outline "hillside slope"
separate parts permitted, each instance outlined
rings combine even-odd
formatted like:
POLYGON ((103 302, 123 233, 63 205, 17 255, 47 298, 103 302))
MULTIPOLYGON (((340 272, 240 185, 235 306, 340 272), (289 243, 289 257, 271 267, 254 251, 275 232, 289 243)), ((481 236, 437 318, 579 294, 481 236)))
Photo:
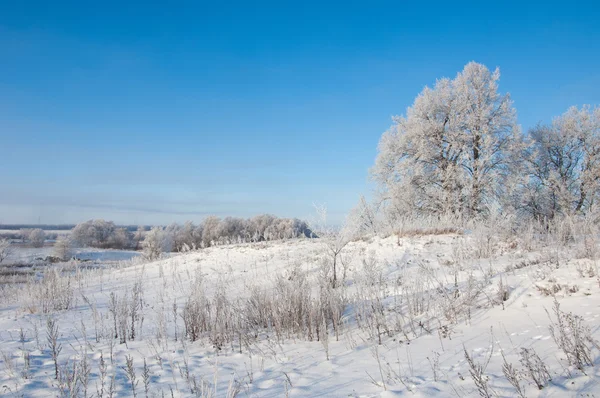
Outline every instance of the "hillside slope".
POLYGON ((427 236, 378 238, 350 243, 336 262, 341 286, 331 289, 331 257, 320 240, 301 240, 216 247, 178 255, 148 264, 123 263, 119 268, 84 270, 68 263, 25 285, 3 287, 0 314, 0 388, 3 395, 35 397, 58 396, 231 396, 268 397, 299 396, 323 397, 456 396, 518 396, 517 387, 503 374, 503 365, 512 364, 522 396, 593 396, 600 392, 597 348, 587 335, 599 341, 600 285, 593 253, 581 253, 579 248, 544 245, 528 247, 527 242, 498 242, 476 235, 427 236), (555 322, 554 335, 568 349, 574 329, 564 326, 562 337, 554 308, 556 298, 561 322, 570 322, 579 327, 576 339, 579 357, 571 357, 559 348, 548 326, 555 322), (58 379, 52 352, 57 352, 58 379), (563 315, 570 312, 582 318, 563 315))

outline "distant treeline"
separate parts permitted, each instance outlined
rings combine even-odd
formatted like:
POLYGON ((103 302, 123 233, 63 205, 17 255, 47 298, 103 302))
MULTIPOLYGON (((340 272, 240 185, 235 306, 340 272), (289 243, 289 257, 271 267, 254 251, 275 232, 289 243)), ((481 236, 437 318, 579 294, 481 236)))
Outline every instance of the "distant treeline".
POLYGON ((26 242, 39 247, 43 246, 44 240, 56 240, 61 231, 71 231, 70 242, 77 246, 110 249, 141 249, 148 231, 153 231, 153 236, 160 236, 160 245, 164 251, 178 251, 232 243, 255 242, 306 237, 315 237, 305 221, 293 218, 280 218, 267 214, 262 214, 248 219, 233 217, 220 218, 215 216, 209 216, 197 225, 190 221, 183 224, 174 223, 164 227, 134 226, 120 226, 111 221, 100 219, 91 220, 74 225, 34 225, 24 224, 0 225, 0 229, 6 230, 1 237, 26 242))
MULTIPOLYGON (((174 223, 166 227, 152 227, 153 239, 159 237, 161 248, 165 251, 177 251, 214 246, 223 244, 266 241, 314 236, 306 222, 298 219, 284 218, 279 218, 272 215, 264 214, 248 219, 229 217, 221 218, 214 216, 209 216, 198 224, 188 221, 182 225, 174 223)), ((71 238, 75 245, 100 248, 127 249, 140 249, 146 237, 147 228, 142 226, 138 227, 132 231, 128 228, 116 226, 113 222, 99 219, 84 222, 75 226, 72 231, 71 238)))
POLYGON ((13 230, 17 231, 23 229, 40 229, 46 231, 50 230, 65 231, 71 230, 76 225, 72 224, 62 224, 58 225, 46 224, 0 224, 0 230, 13 230))
MULTIPOLYGON (((77 225, 73 224, 0 224, 0 230, 18 231, 22 229, 40 229, 44 231, 70 231, 77 225)), ((135 232, 141 227, 137 225, 117 225, 118 228, 123 228, 131 232, 135 232)), ((151 226, 142 226, 146 232, 151 229, 151 226)))

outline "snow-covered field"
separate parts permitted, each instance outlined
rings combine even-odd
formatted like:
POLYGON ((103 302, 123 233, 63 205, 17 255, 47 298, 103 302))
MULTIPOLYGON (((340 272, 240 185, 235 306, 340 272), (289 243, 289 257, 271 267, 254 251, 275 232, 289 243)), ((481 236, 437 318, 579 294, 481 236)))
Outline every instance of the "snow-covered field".
POLYGON ((331 259, 322 242, 315 239, 215 247, 182 254, 151 263, 121 262, 111 268, 81 269, 69 263, 49 271, 41 281, 0 289, 0 394, 7 396, 167 396, 313 397, 470 396, 518 396, 517 386, 510 383, 502 370, 513 368, 521 396, 596 396, 600 391, 598 350, 585 334, 587 326, 594 339, 600 340, 600 283, 594 251, 544 242, 492 238, 475 234, 377 238, 350 243, 336 263, 340 286, 331 288, 331 259), (570 312, 583 318, 561 317, 562 321, 582 322, 579 335, 580 358, 568 357, 557 345, 548 326, 554 323, 559 343, 571 341, 568 326, 562 339, 554 311, 555 297, 562 312, 570 312), (579 371, 573 364, 585 363, 579 371))
MULTIPOLYGON (((97 263, 111 263, 129 260, 140 255, 140 253, 132 250, 94 249, 96 248, 77 248, 72 250, 71 256, 84 261, 89 261, 97 263)), ((43 259, 54 254, 54 248, 50 244, 41 248, 24 247, 13 244, 13 248, 7 258, 3 261, 2 266, 9 266, 13 264, 32 264, 36 263, 37 259, 43 259)))

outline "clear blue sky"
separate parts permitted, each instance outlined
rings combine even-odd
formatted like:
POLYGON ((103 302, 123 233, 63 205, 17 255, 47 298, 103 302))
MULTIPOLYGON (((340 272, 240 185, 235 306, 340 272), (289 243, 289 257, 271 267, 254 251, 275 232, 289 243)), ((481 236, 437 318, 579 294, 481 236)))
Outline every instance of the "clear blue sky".
POLYGON ((196 221, 208 214, 247 216, 267 212, 282 216, 305 217, 312 213, 312 202, 326 203, 335 222, 364 194, 369 194, 368 169, 373 164, 379 137, 391 125, 391 116, 403 113, 423 87, 444 76, 452 77, 471 59, 502 70, 501 91, 511 93, 524 130, 563 112, 571 105, 600 104, 600 5, 595 2, 401 2, 188 2, 161 2, 162 6, 108 1, 23 1, 0 3, 0 223, 31 222, 68 223, 101 217, 121 223, 166 223, 190 219, 196 221))

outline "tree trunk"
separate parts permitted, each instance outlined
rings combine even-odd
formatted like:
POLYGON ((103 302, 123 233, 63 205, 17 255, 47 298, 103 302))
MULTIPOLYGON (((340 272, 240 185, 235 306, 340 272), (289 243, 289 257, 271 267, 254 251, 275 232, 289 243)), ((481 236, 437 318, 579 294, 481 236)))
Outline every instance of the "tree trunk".
POLYGON ((335 288, 336 288, 337 282, 337 274, 336 270, 337 262, 337 253, 334 253, 333 258, 333 270, 332 287, 335 288))

